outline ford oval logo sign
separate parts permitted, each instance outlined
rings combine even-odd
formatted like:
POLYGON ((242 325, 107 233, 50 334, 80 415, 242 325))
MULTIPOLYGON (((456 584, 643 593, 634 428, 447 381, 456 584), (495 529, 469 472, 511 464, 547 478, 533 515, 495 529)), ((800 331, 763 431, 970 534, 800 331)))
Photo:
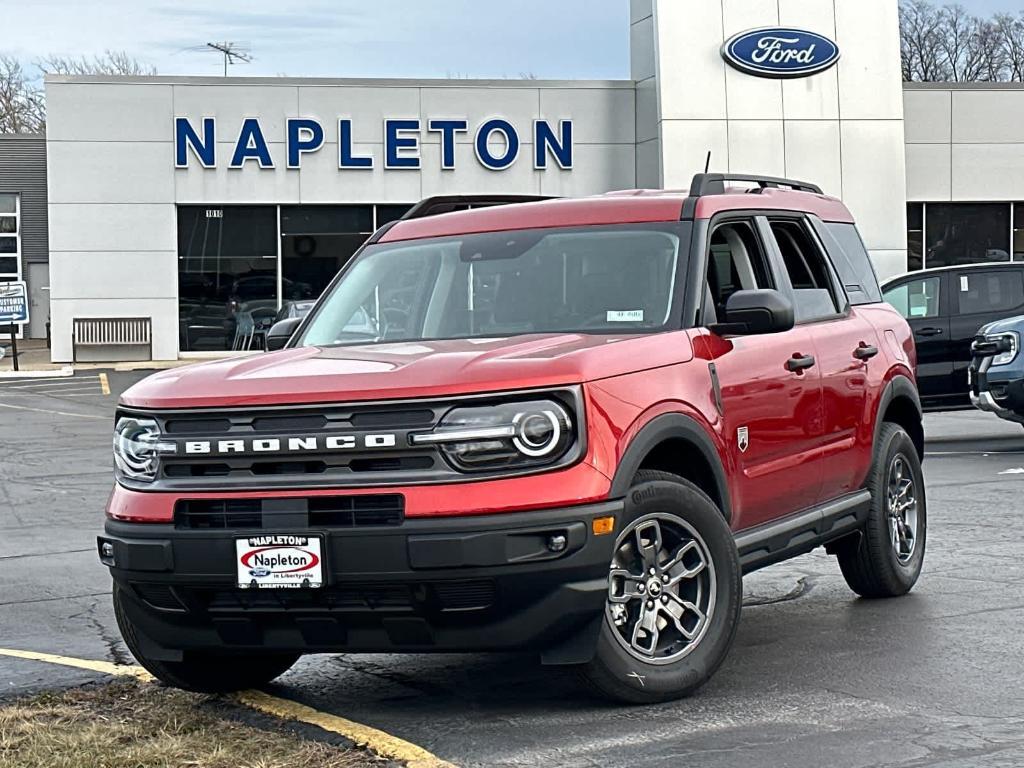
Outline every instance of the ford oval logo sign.
POLYGON ((833 41, 821 35, 809 31, 791 28, 764 28, 738 33, 725 42, 720 51, 725 61, 738 70, 757 76, 771 78, 791 78, 808 76, 829 69, 840 57, 838 46, 833 41))

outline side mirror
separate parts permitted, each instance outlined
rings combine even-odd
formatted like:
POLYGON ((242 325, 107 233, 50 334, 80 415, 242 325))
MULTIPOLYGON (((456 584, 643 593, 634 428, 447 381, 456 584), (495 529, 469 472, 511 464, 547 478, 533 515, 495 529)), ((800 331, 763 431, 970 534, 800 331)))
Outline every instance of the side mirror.
POLYGON ((266 351, 272 351, 283 349, 301 322, 301 318, 288 318, 275 323, 269 330, 266 337, 266 351))
POLYGON ((761 334, 781 332, 789 330, 794 326, 794 312, 791 301, 775 289, 738 290, 727 299, 725 322, 712 327, 712 332, 722 334, 761 334))

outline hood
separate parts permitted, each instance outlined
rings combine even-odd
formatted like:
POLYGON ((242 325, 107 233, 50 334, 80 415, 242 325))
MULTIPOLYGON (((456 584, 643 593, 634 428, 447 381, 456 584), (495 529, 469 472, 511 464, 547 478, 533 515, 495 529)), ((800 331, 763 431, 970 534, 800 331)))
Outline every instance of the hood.
POLYGON ((150 376, 123 392, 121 404, 147 408, 219 407, 416 398, 568 385, 691 360, 692 347, 686 331, 643 335, 540 334, 500 338, 384 343, 355 346, 298 348, 171 369, 150 376))
POLYGON ((1024 316, 1016 316, 991 322, 983 326, 978 330, 977 335, 985 335, 1011 331, 1019 331, 1024 330, 1024 316))

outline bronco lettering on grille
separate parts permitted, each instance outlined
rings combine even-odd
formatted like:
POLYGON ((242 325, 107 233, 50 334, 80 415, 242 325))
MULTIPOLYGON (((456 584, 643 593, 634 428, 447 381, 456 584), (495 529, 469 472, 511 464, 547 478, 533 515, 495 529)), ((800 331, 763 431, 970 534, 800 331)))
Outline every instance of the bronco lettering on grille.
POLYGON ((396 435, 392 433, 349 435, 330 435, 325 437, 313 436, 300 436, 277 438, 269 438, 184 441, 184 454, 194 455, 299 452, 325 450, 348 450, 362 448, 371 449, 396 447, 397 441, 396 435))

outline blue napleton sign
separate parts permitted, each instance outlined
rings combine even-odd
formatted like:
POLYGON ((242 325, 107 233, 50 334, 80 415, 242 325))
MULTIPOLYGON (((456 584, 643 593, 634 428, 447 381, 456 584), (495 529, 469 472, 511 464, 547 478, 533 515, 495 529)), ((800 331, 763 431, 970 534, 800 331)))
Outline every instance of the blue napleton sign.
POLYGON ((792 78, 809 76, 823 71, 834 65, 840 57, 839 49, 835 42, 817 33, 792 28, 774 27, 744 31, 728 39, 721 48, 721 54, 727 63, 739 70, 755 76, 770 78, 792 78))
MULTIPOLYGON (((348 118, 338 118, 333 126, 309 117, 286 118, 285 143, 286 167, 291 170, 300 170, 303 156, 318 152, 328 141, 337 141, 337 154, 334 159, 339 170, 370 170, 380 163, 385 170, 416 170, 421 168, 420 146, 425 134, 434 134, 440 146, 440 169, 454 170, 456 162, 456 135, 471 134, 476 159, 485 168, 495 171, 507 169, 516 162, 526 141, 531 143, 533 167, 538 170, 545 170, 552 159, 559 169, 571 170, 573 159, 573 121, 567 119, 554 122, 542 119, 534 120, 529 137, 522 137, 515 125, 500 117, 489 118, 472 128, 465 118, 385 118, 382 127, 383 158, 376 158, 371 151, 357 150, 353 137, 353 121, 348 118), (328 139, 327 130, 335 134, 328 139)), ((187 117, 176 117, 174 121, 175 166, 188 169, 193 158, 204 168, 216 168, 218 161, 216 118, 207 116, 195 121, 187 117)), ((228 164, 230 169, 241 169, 250 163, 265 169, 275 168, 275 160, 272 154, 269 140, 258 117, 248 117, 241 121, 228 164)))

